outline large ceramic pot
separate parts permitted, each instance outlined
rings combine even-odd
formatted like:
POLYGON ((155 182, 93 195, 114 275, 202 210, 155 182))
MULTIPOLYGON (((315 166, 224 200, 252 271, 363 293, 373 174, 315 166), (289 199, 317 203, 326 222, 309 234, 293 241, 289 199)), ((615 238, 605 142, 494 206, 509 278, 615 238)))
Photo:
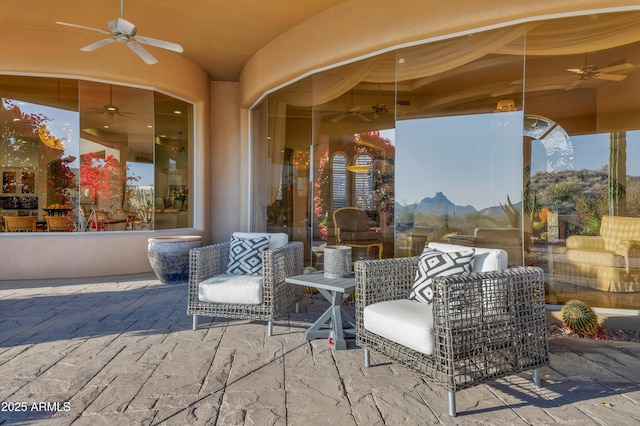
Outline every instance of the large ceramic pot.
POLYGON ((176 283, 188 281, 189 275, 189 253, 190 249, 199 247, 203 238, 200 236, 167 236, 165 237, 156 237, 148 239, 148 257, 153 270, 160 281, 164 283, 176 283))

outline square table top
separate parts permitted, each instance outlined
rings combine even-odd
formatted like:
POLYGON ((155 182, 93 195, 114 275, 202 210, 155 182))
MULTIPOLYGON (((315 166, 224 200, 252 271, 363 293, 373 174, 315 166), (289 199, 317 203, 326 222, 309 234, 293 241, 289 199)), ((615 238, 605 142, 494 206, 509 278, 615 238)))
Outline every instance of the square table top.
POLYGON ((328 278, 324 277, 324 271, 317 271, 317 272, 289 277, 285 279, 286 283, 308 286, 331 291, 335 291, 343 293, 349 293, 355 289, 355 275, 353 272, 349 278, 328 278))

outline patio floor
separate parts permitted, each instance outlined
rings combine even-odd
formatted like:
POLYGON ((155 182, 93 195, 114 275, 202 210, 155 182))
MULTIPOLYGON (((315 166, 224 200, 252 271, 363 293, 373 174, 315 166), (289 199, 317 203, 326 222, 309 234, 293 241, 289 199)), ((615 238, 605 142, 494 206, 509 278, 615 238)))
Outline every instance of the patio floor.
POLYGON ((542 389, 533 388, 530 373, 517 375, 457 393, 458 417, 447 416, 447 393, 379 357, 372 356, 372 368, 363 368, 363 352, 350 341, 348 350, 337 351, 324 340, 305 341, 303 332, 327 306, 318 296, 304 298, 300 314, 293 313, 274 324, 274 336, 267 337, 265 323, 201 318, 199 330, 191 331, 191 317, 186 315, 186 284, 164 285, 148 274, 131 276, 76 280, 0 282, 0 424, 43 425, 237 425, 423 425, 428 424, 543 425, 549 424, 640 425, 640 343, 550 336, 551 366, 542 369, 542 389))

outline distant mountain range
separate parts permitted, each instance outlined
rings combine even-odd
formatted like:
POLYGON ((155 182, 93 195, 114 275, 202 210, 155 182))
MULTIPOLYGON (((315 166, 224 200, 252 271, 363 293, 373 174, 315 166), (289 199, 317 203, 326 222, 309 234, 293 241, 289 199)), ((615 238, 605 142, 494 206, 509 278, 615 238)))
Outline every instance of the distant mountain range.
MULTIPOLYGON (((396 212, 404 211, 415 215, 436 216, 440 216, 444 215, 462 217, 469 214, 478 214, 484 216, 503 216, 505 211, 499 206, 489 207, 479 211, 471 205, 461 206, 452 203, 442 192, 438 192, 434 197, 423 198, 419 203, 410 204, 405 206, 397 202, 395 204, 396 212)), ((520 202, 515 206, 520 207, 520 202)))

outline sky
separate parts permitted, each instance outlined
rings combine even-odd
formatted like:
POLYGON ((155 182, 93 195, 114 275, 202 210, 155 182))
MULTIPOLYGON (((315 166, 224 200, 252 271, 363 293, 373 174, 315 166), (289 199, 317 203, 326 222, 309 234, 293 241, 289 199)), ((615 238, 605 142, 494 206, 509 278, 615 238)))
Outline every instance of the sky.
POLYGON ((473 115, 397 121, 395 134, 396 148, 396 201, 402 204, 416 203, 427 197, 434 197, 437 192, 441 192, 453 203, 459 205, 471 205, 478 210, 507 203, 507 194, 513 203, 521 201, 522 144, 513 141, 522 141, 522 114, 506 113, 493 113, 473 115))

